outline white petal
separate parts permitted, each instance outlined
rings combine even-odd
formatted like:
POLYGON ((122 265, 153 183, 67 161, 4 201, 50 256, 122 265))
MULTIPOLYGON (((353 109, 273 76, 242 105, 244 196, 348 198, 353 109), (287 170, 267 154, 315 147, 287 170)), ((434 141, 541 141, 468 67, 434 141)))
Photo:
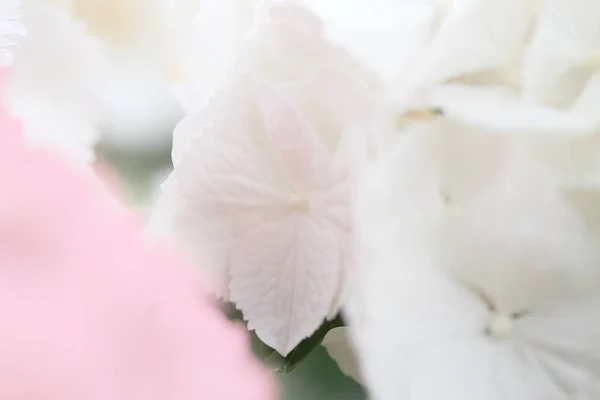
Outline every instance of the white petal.
POLYGON ((567 187, 587 187, 596 188, 600 187, 600 161, 597 156, 600 149, 600 137, 596 134, 587 136, 570 138, 556 138, 534 141, 531 147, 532 156, 537 158, 543 162, 550 168, 556 179, 560 181, 567 187))
POLYGON ((235 110, 239 108, 246 99, 244 90, 239 90, 235 87, 231 90, 223 91, 223 93, 214 93, 215 97, 210 100, 208 106, 196 112, 192 113, 178 123, 174 130, 173 135, 172 151, 171 151, 173 166, 176 167, 184 156, 194 138, 201 134, 202 130, 227 119, 235 118, 235 110))
POLYGON ((597 292, 591 296, 587 296, 578 301, 567 303, 563 306, 552 309, 544 310, 523 320, 521 325, 517 326, 517 333, 529 340, 532 344, 548 351, 545 358, 549 362, 562 367, 564 377, 572 382, 581 382, 594 376, 599 372, 600 364, 600 350, 597 345, 597 340, 600 334, 600 325, 594 317, 600 310, 600 299, 597 292))
POLYGON ((378 106, 368 74, 342 49, 332 45, 322 37, 322 22, 308 10, 292 4, 284 3, 259 10, 255 28, 244 37, 241 59, 225 89, 218 92, 205 109, 186 118, 176 129, 173 150, 174 170, 172 190, 183 200, 174 229, 191 233, 186 242, 199 248, 217 248, 227 267, 216 266, 217 274, 229 273, 229 298, 241 309, 250 329, 254 329, 262 340, 282 354, 287 354, 303 339, 313 333, 325 319, 335 317, 346 297, 351 257, 351 227, 349 197, 353 181, 353 166, 363 162, 360 144, 370 142, 365 136, 380 125, 371 118, 378 106))
POLYGON ((584 226, 578 215, 563 201, 560 191, 542 174, 535 173, 536 166, 528 161, 523 163, 517 161, 501 175, 487 192, 467 205, 449 206, 449 214, 437 232, 438 256, 459 280, 478 286, 494 302, 496 309, 508 313, 549 306, 584 293, 600 281, 596 266, 595 242, 583 234, 584 226))
MULTIPOLYGON (((489 159, 489 163, 499 163, 499 169, 486 167, 484 157, 469 157, 469 152, 482 151, 487 140, 481 140, 463 147, 464 165, 489 171, 489 185, 475 185, 481 193, 441 206, 436 187, 447 180, 436 167, 426 162, 433 154, 441 158, 455 150, 432 146, 431 141, 455 132, 442 131, 432 135, 429 129, 411 129, 405 138, 370 168, 358 194, 355 227, 357 238, 357 276, 348 310, 351 336, 358 350, 364 379, 372 398, 377 400, 450 398, 520 399, 567 399, 572 392, 598 390, 590 377, 598 371, 594 345, 595 322, 588 329, 583 321, 590 321, 597 301, 584 299, 599 287, 595 246, 575 212, 562 199, 553 177, 517 146, 504 157, 489 159), (515 323, 514 331, 504 339, 497 340, 483 333, 493 312, 508 313, 525 308, 529 313, 515 323), (561 306, 581 297, 585 300, 570 307, 571 316, 579 315, 578 308, 588 317, 562 318, 561 306), (468 289, 472 283, 492 299, 486 302, 468 289), (552 318, 555 328, 535 322, 547 315, 552 318), (576 335, 568 333, 574 324, 582 328, 576 335), (476 279, 463 273, 459 269, 480 275, 476 279), (451 261, 460 254, 465 255, 461 261, 451 261)), ((451 169, 444 174, 462 176, 461 163, 439 163, 451 169)))
POLYGON ((600 38, 597 32, 597 26, 600 22, 600 9, 595 1, 583 0, 577 0, 569 2, 557 0, 550 0, 545 2, 534 34, 526 56, 524 68, 523 93, 526 99, 546 105, 564 108, 570 106, 584 86, 590 72, 588 61, 600 43, 600 38))
POLYGON ((415 378, 410 398, 416 400, 436 398, 443 394, 445 398, 456 400, 462 399, 466 396, 496 400, 523 399, 567 399, 567 392, 554 381, 553 371, 549 371, 548 367, 538 360, 534 348, 519 348, 509 343, 494 343, 482 338, 478 340, 465 341, 433 348, 424 356, 415 372, 415 378))
POLYGON ((425 50, 420 63, 417 65, 415 73, 408 80, 416 85, 430 84, 481 72, 510 70, 518 61, 537 6, 537 0, 507 0, 503 1, 489 0, 455 0, 448 16, 444 19, 440 28, 430 47, 425 50), (505 27, 511 25, 511 30, 505 27))
POLYGON ((254 23, 254 0, 202 0, 200 7, 200 12, 195 21, 192 35, 191 44, 182 66, 182 79, 174 85, 178 96, 188 114, 200 110, 207 105, 216 92, 224 88, 234 72, 234 67, 241 50, 241 45, 244 34, 250 30, 254 23))
POLYGON ((335 361, 342 372, 356 381, 360 383, 361 379, 359 365, 348 337, 347 327, 338 327, 329 331, 323 340, 322 344, 326 349, 330 357, 335 361))
POLYGON ((282 172, 269 163, 269 153, 255 143, 243 121, 232 120, 207 129, 193 142, 193 148, 175 170, 181 193, 193 202, 195 212, 202 213, 205 217, 213 219, 217 218, 227 222, 228 229, 233 229, 233 234, 241 235, 260 221, 268 221, 278 218, 283 214, 290 193, 282 172))
MULTIPOLYGON (((551 168, 556 177, 569 187, 600 187, 600 161, 597 156, 600 149, 600 138, 597 128, 587 135, 571 137, 562 137, 548 138, 544 140, 537 140, 531 147, 534 155, 545 162, 551 168)), ((571 114, 584 120, 594 122, 594 126, 599 126, 600 118, 597 111, 598 104, 600 104, 600 74, 595 74, 587 82, 585 87, 571 108, 571 114)))
POLYGON ((374 399, 390 399, 408 398, 409 388, 407 380, 414 366, 413 359, 415 353, 439 341, 452 343, 452 337, 468 337, 476 332, 479 325, 484 323, 483 309, 469 293, 449 282, 444 274, 435 270, 431 256, 431 249, 424 249, 412 241, 418 238, 398 240, 397 234, 395 240, 383 247, 370 249, 380 255, 368 259, 369 265, 360 264, 359 268, 371 268, 371 273, 360 277, 362 296, 357 299, 365 309, 365 319, 350 320, 352 336, 359 351, 364 378, 374 399))
POLYGON ((227 237, 219 230, 220 226, 217 221, 208 220, 194 210, 193 203, 181 195, 175 178, 171 176, 162 186, 162 192, 153 205, 147 227, 147 233, 150 238, 159 238, 164 241, 169 241, 191 260, 197 267, 208 287, 215 295, 227 301, 229 294, 228 286, 229 282, 227 253, 228 249, 227 237))
POLYGON ((200 268, 208 269, 218 294, 223 297, 228 298, 228 253, 232 239, 252 230, 262 222, 277 220, 284 215, 289 194, 288 186, 281 172, 269 165, 269 156, 261 145, 257 145, 252 138, 252 122, 240 117, 234 113, 244 110, 233 108, 227 118, 218 118, 213 125, 204 125, 202 116, 194 115, 187 117, 181 122, 176 131, 181 133, 182 137, 191 138, 191 147, 182 157, 176 158, 175 170, 162 189, 163 193, 153 213, 154 230, 164 231, 193 255, 200 268))
POLYGON ((597 123, 600 121, 600 117, 598 114, 598 106, 600 99, 600 70, 599 72, 594 73, 586 83, 585 87, 573 105, 572 111, 585 118, 591 119, 597 123))
POLYGON ((432 5, 421 2, 398 0, 355 0, 340 2, 336 0, 304 0, 308 5, 324 19, 325 23, 327 36, 344 47, 380 77, 383 81, 388 82, 398 77, 410 65, 410 61, 414 55, 428 39, 434 15, 434 9, 432 5))
POLYGON ((326 228, 319 225, 300 213, 293 212, 278 221, 263 223, 236 243, 231 256, 231 298, 242 311, 249 322, 248 328, 253 329, 261 340, 285 356, 303 339, 311 335, 321 324, 329 312, 333 298, 337 290, 341 267, 337 237, 326 228))
POLYGON ((325 145, 315 129, 294 104, 280 93, 267 85, 261 85, 256 89, 257 101, 263 117, 269 141, 274 150, 279 154, 293 184, 300 188, 315 190, 324 189, 330 187, 334 178, 331 166, 331 158, 325 145))
POLYGON ((597 122, 588 116, 572 112, 556 110, 524 102, 501 87, 481 88, 474 88, 458 85, 446 85, 436 89, 432 95, 431 104, 441 108, 448 118, 479 128, 502 133, 514 133, 578 135, 590 134, 597 129, 597 122))

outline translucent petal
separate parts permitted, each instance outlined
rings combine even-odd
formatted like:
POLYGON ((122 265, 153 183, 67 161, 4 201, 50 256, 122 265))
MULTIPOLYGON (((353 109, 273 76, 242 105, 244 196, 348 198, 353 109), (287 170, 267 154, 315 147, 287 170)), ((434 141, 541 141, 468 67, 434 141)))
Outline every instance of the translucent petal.
POLYGON ((587 0, 578 0, 570 2, 551 0, 544 3, 532 40, 527 52, 524 66, 523 87, 523 92, 525 99, 555 107, 565 108, 571 105, 584 86, 590 75, 590 58, 600 45, 600 31, 597 27, 600 23, 600 8, 595 2, 587 0))
POLYGON ((458 85, 447 85, 439 88, 433 93, 431 103, 444 111, 444 115, 451 119, 479 128, 500 133, 520 133, 555 135, 567 135, 578 136, 595 132, 597 125, 595 120, 587 116, 567 111, 556 110, 525 102, 513 95, 507 90, 501 87, 479 88, 474 88, 458 85))
POLYGON ((322 344, 326 349, 332 360, 333 358, 342 372, 356 381, 361 382, 359 366, 358 361, 355 356, 347 334, 348 327, 338 327, 329 331, 323 340, 322 344))
POLYGON ((248 328, 256 331, 260 339, 283 355, 287 355, 302 339, 311 335, 320 325, 328 314, 336 291, 342 266, 340 262, 337 238, 330 232, 297 211, 291 213, 277 221, 264 223, 251 233, 246 235, 236 243, 231 255, 231 299, 239 306, 248 322, 248 328))
POLYGON ((509 71, 519 62, 537 5, 537 0, 509 0, 505 1, 487 0, 455 0, 448 15, 444 20, 430 46, 425 49, 415 71, 407 80, 417 87, 428 84, 442 82, 481 72, 498 71, 509 71), (512 29, 505 29, 509 24, 512 29))

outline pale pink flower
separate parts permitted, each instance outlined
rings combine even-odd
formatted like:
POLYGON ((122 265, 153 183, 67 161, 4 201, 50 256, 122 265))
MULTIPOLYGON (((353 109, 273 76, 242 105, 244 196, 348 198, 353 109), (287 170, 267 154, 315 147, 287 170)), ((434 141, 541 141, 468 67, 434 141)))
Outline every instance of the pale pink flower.
POLYGON ((251 355, 242 327, 233 326, 221 315, 204 290, 174 256, 142 240, 138 221, 111 198, 102 184, 50 155, 28 147, 15 135, 7 135, 4 115, 0 129, 0 180, 2 188, 0 199, 0 317, 3 327, 0 331, 0 398, 26 400, 115 400, 120 399, 177 400, 219 399, 270 400, 274 398, 273 382, 251 355))
POLYGON ((324 39, 322 21, 306 8, 283 4, 260 10, 256 27, 243 43, 240 58, 230 84, 216 95, 209 107, 184 119, 174 132, 173 159, 175 170, 166 183, 153 216, 154 229, 166 229, 186 248, 201 258, 211 257, 211 274, 221 296, 235 303, 259 338, 285 356, 303 339, 311 335, 325 319, 335 317, 346 297, 346 284, 351 274, 350 244, 351 224, 349 205, 354 179, 367 154, 373 133, 379 132, 377 104, 369 77, 344 50, 324 39))

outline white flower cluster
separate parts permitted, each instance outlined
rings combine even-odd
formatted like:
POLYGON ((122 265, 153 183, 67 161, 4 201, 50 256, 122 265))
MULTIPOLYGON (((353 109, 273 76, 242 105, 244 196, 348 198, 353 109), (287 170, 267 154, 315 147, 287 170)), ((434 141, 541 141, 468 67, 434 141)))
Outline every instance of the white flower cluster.
POLYGON ((290 1, 204 0, 182 77, 176 88, 189 113, 174 132, 174 171, 167 180, 153 216, 153 228, 174 237, 209 269, 219 295, 235 303, 261 339, 284 356, 342 308, 350 326, 332 331, 326 341, 335 357, 360 365, 342 365, 346 372, 363 381, 374 400, 477 400, 593 400, 600 394, 600 4, 595 0, 322 0, 290 1), (349 336, 357 354, 347 355, 337 338, 349 336))
POLYGON ((600 119, 600 75, 594 60, 600 47, 600 3, 588 1, 456 1, 443 11, 438 4, 412 4, 424 18, 409 37, 421 41, 412 57, 403 61, 412 64, 392 86, 400 115, 401 128, 365 173, 356 196, 354 225, 357 275, 348 306, 349 332, 360 356, 362 375, 374 399, 595 399, 600 391, 600 262, 599 255, 600 155, 598 123, 600 119))
POLYGON ((203 2, 202 9, 212 18, 198 17, 198 36, 194 38, 194 49, 206 50, 215 40, 215 34, 203 24, 211 22, 229 39, 230 47, 202 64, 190 56, 185 72, 190 77, 180 89, 190 113, 175 129, 173 147, 174 171, 165 183, 152 218, 153 230, 163 230, 175 237, 199 259, 211 265, 210 275, 220 296, 235 303, 261 339, 285 356, 320 326, 324 319, 336 317, 345 299, 352 255, 351 246, 350 194, 365 157, 365 148, 371 147, 379 132, 386 129, 379 126, 383 108, 378 98, 376 84, 365 79, 367 73, 343 48, 328 41, 324 35, 323 21, 307 9, 293 4, 272 4, 252 11, 234 7, 236 1, 203 2), (247 32, 238 32, 236 21, 246 21, 247 32))

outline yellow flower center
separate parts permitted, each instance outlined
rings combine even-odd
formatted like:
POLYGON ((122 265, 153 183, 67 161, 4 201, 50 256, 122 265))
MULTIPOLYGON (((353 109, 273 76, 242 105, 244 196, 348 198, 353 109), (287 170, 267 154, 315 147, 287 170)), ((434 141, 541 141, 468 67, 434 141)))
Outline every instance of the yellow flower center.
POLYGON ((304 192, 305 193, 294 193, 290 196, 288 200, 288 204, 293 210, 297 210, 303 212, 307 212, 309 208, 309 197, 308 193, 304 192))
POLYGON ((435 107, 430 108, 410 110, 408 111, 398 118, 397 123, 397 127, 400 128, 412 123, 419 122, 424 122, 431 121, 439 117, 443 116, 444 113, 442 109, 435 107))

